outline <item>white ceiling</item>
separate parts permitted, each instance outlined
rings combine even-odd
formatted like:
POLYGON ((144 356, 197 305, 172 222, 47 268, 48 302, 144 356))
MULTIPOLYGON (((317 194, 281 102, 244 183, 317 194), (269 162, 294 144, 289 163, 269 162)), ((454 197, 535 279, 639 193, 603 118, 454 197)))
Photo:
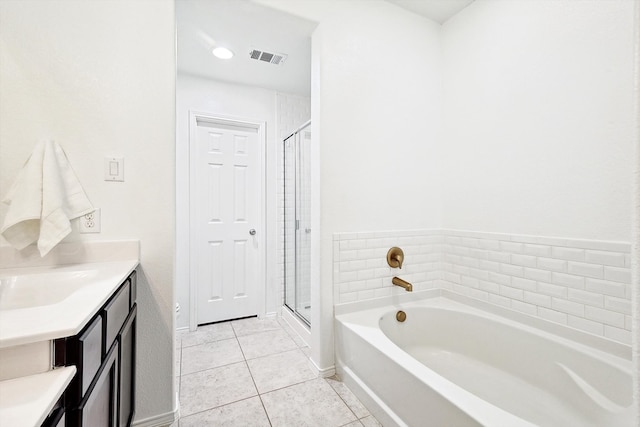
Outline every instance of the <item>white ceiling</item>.
POLYGON ((310 96, 311 46, 311 35, 317 24, 310 21, 244 0, 177 0, 176 5, 177 33, 177 69, 181 72, 207 78, 272 89, 283 92, 310 96), (253 48, 276 53, 288 54, 286 61, 280 65, 249 59, 249 53, 253 48), (210 53, 215 46, 225 46, 235 53, 234 59, 220 60, 210 53))
MULTIPOLYGON (((177 33, 177 67, 179 72, 212 79, 266 88, 283 92, 310 96, 311 35, 317 24, 311 21, 264 6, 248 0, 177 0, 176 5, 177 33), (277 65, 250 59, 248 54, 253 48, 270 52, 287 54, 288 58, 283 64, 277 65), (211 50, 217 46, 225 46, 236 54, 231 60, 220 60, 212 55, 211 50)), ((401 7, 436 21, 443 23, 475 0, 386 0, 401 7)))
POLYGON ((433 20, 441 24, 453 16, 473 2, 475 0, 385 0, 408 10, 433 20))

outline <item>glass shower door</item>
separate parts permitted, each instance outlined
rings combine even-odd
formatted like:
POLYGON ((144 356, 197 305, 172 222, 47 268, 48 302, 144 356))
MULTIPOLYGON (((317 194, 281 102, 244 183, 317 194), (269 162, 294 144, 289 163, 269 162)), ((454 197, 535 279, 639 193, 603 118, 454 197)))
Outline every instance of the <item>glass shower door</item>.
POLYGON ((295 313, 306 323, 310 325, 311 317, 311 298, 310 294, 311 276, 311 237, 312 239, 310 202, 311 188, 310 159, 311 139, 310 122, 284 141, 284 229, 285 305, 295 313))

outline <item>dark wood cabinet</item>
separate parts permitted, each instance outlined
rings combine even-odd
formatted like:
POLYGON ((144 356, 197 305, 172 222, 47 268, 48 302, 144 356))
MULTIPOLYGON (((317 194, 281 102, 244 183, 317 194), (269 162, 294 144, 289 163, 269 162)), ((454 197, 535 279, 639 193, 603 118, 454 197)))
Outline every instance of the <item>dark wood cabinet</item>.
POLYGON ((129 427, 133 421, 135 396, 136 324, 137 313, 136 294, 136 272, 134 271, 118 288, 82 331, 77 336, 55 340, 55 365, 60 366, 76 365, 77 373, 64 394, 64 408, 65 412, 61 426, 72 427, 129 427))

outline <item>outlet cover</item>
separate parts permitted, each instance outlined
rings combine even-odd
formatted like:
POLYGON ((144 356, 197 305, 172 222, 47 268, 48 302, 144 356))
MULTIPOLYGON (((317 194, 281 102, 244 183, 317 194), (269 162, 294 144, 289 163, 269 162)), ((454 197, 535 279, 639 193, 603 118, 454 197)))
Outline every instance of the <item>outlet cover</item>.
POLYGON ((79 218, 79 229, 80 233, 100 233, 101 229, 101 220, 100 209, 96 209, 96 210, 90 213, 84 215, 79 218))

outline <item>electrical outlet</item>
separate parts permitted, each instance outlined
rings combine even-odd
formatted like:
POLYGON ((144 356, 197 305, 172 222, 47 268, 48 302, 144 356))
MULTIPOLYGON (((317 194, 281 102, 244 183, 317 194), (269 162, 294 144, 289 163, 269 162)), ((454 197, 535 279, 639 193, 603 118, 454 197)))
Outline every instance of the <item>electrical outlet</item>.
POLYGON ((79 227, 80 233, 100 233, 101 226, 100 219, 100 209, 96 209, 96 210, 90 213, 84 215, 80 217, 79 227))

